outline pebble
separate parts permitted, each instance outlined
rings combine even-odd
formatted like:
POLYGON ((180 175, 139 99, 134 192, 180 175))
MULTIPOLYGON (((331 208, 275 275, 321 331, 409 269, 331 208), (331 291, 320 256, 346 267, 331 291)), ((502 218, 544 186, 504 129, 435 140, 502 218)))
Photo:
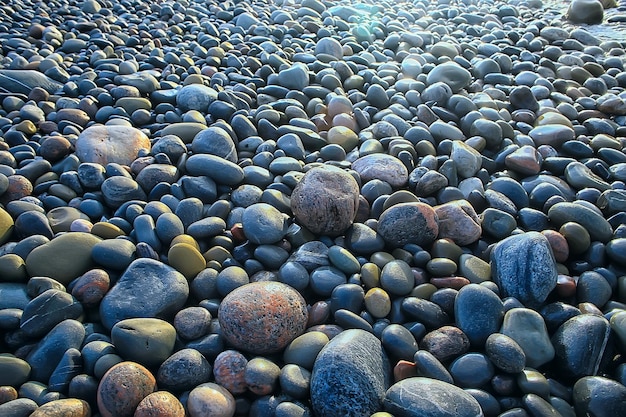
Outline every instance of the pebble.
POLYGON ((456 297, 454 305, 454 314, 457 326, 461 329, 468 338, 471 344, 475 346, 483 346, 488 338, 493 334, 497 333, 500 328, 504 315, 504 307, 499 297, 492 291, 483 286, 476 284, 469 284, 460 289, 456 297))
POLYGON ((514 340, 522 349, 526 357, 526 362, 529 367, 537 368, 553 359, 555 355, 555 349, 550 340, 545 323, 541 315, 533 310, 518 307, 508 310, 504 317, 500 332, 514 340))
POLYGON ((147 369, 141 365, 134 362, 125 361, 115 365, 107 371, 98 384, 97 395, 97 403, 100 413, 103 417, 124 416, 133 416, 137 407, 145 398, 156 390, 156 381, 152 373, 147 369))
POLYGON ((604 9, 601 2, 597 0, 573 0, 570 4, 567 10, 567 19, 575 23, 596 24, 601 23, 604 17, 604 9))
POLYGON ((196 386, 189 394, 187 401, 187 411, 191 417, 211 416, 220 417, 231 417, 235 415, 236 407, 236 401, 230 392, 223 387, 214 383, 208 382, 196 386))
POLYGON ((312 408, 315 413, 327 416, 368 415, 380 410, 385 393, 390 385, 390 372, 389 363, 384 352, 380 341, 370 333, 359 329, 352 329, 345 331, 334 337, 321 351, 316 358, 311 377, 311 402, 312 408))
POLYGON ((135 128, 127 126, 91 126, 86 129, 80 134, 76 140, 76 155, 82 163, 97 163, 105 167, 108 163, 117 163, 123 165, 131 165, 138 155, 140 151, 148 151, 152 148, 149 138, 141 131, 135 128))
POLYGON ((176 335, 176 331, 174 327, 166 321, 155 318, 129 318, 117 322, 111 329, 111 339, 121 357, 126 360, 136 362, 150 368, 161 365, 173 352, 176 335))
POLYGON ((39 417, 56 416, 79 417, 87 417, 91 415, 91 407, 86 401, 78 399, 69 398, 67 399, 62 399, 51 401, 43 405, 33 412, 31 416, 39 417))
POLYGON ((465 200, 458 200, 433 207, 438 218, 438 238, 448 238, 452 240, 460 246, 470 245, 478 240, 482 233, 482 229, 480 220, 472 205, 465 200))
POLYGON ((286 235, 286 221, 282 213, 274 207, 266 203, 256 203, 246 208, 243 213, 242 218, 242 225, 245 236, 251 242, 255 244, 272 244, 281 240, 286 235))
POLYGON ((398 188, 404 186, 408 180, 408 171, 405 165, 397 158, 390 155, 378 153, 363 156, 356 160, 352 164, 352 169, 358 173, 363 183, 376 179, 384 181, 393 187, 398 188))
POLYGON ((164 360, 160 365, 156 377, 157 383, 159 387, 176 392, 180 392, 190 390, 203 383, 208 381, 212 370, 211 366, 207 360, 201 353, 194 349, 187 348, 176 351, 164 360))
POLYGON ((359 202, 359 187, 356 181, 350 174, 336 167, 328 166, 311 169, 305 174, 294 189, 290 199, 292 211, 295 217, 302 225, 315 234, 334 236, 343 234, 351 225, 357 213, 359 202))
POLYGON ((479 403, 468 393, 456 386, 446 382, 424 377, 415 377, 405 379, 392 385, 384 396, 384 409, 396 417, 414 417, 422 415, 442 415, 458 417, 465 416, 478 416, 483 414, 479 403))
POLYGON ((156 391, 146 396, 138 405, 134 413, 134 417, 149 417, 157 414, 164 417, 185 417, 185 411, 183 406, 176 396, 166 391, 156 391))
POLYGON ((383 212, 379 218, 377 231, 388 244, 393 247, 399 247, 409 244, 415 244, 421 246, 426 246, 432 243, 438 235, 439 231, 438 218, 434 209, 425 203, 417 202, 415 203, 401 203, 390 207, 383 212))
POLYGON ((300 294, 292 288, 279 282, 257 282, 244 285, 231 291, 222 301, 219 306, 218 317, 224 338, 234 346, 245 351, 257 354, 263 354, 274 353, 283 349, 304 331, 308 316, 304 300, 300 294), (263 315, 259 317, 261 310, 263 315))

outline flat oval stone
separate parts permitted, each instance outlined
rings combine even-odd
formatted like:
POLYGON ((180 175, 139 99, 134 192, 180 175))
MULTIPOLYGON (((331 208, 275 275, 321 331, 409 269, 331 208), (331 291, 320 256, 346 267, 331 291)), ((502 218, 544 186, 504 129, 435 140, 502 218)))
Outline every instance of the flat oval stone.
POLYGON ((157 382, 159 387, 176 392, 181 392, 190 390, 207 381, 210 377, 212 368, 208 361, 201 353, 194 349, 185 348, 174 353, 161 363, 157 375, 157 382))
POLYGON ((454 314, 457 326, 466 334, 469 339, 471 344, 475 346, 483 346, 488 337, 499 330, 504 316, 504 307, 499 297, 492 291, 483 286, 476 284, 469 284, 460 289, 456 297, 454 305, 454 314))
POLYGON ((111 337, 112 341, 120 355, 124 359, 139 363, 148 367, 160 366, 172 353, 176 339, 176 331, 174 327, 166 321, 154 318, 130 318, 118 322, 111 328, 111 337))
POLYGON ((557 227, 568 222, 574 222, 583 226, 588 232, 592 240, 597 240, 606 244, 612 238, 612 229, 609 223, 601 214, 581 204, 566 202, 561 202, 552 206, 548 212, 548 216, 551 222, 554 222, 557 227))
POLYGON ((266 203, 256 203, 246 208, 243 213, 242 219, 242 223, 244 234, 252 243, 260 245, 265 244, 272 244, 281 240, 286 235, 286 220, 282 213, 272 206, 266 203))
POLYGON ((105 167, 109 163, 117 163, 130 166, 132 162, 136 159, 141 150, 150 151, 151 145, 149 138, 140 130, 129 126, 109 125, 105 126, 101 125, 94 125, 84 130, 78 137, 75 144, 76 150, 76 154, 81 162, 97 163, 105 167))
POLYGON ((27 305, 22 314, 20 325, 20 329, 27 335, 34 338, 43 336, 58 324, 66 319, 79 319, 83 313, 83 306, 71 295, 66 292, 54 289, 49 289, 36 297, 27 305))
POLYGON ((180 89, 176 96, 176 104, 184 111, 195 110, 206 113, 210 104, 218 99, 218 93, 214 89, 202 84, 189 84, 180 89))
POLYGON ((87 417, 91 416, 91 408, 88 402, 80 399, 70 398, 62 399, 51 401, 41 406, 30 415, 32 417, 87 417))
POLYGON ((207 176, 217 183, 232 186, 239 185, 244 179, 244 170, 236 164, 228 160, 218 156, 209 154, 194 154, 187 159, 185 166, 189 174, 197 176, 207 176))
POLYGON ((156 390, 156 380, 150 371, 141 365, 134 362, 125 361, 115 365, 108 370, 99 382, 97 393, 97 403, 100 414, 104 417, 132 417, 138 405, 143 399, 156 390))
POLYGON ((69 232, 58 236, 50 241, 32 250, 26 259, 26 267, 30 276, 44 276, 52 278, 66 285, 72 280, 87 271, 93 267, 93 262, 91 258, 91 252, 93 248, 101 239, 91 234, 82 232, 69 232))
POLYGON ((332 166, 324 166, 312 169, 305 174, 293 191, 291 198, 291 208, 296 219, 305 227, 315 234, 334 236, 343 234, 351 225, 356 215, 359 203, 359 187, 355 179, 348 172, 332 166))
POLYGON ((525 308, 514 308, 506 312, 500 332, 501 333, 513 339, 523 350, 526 357, 526 362, 529 367, 537 368, 553 359, 555 355, 555 350, 550 340, 544 320, 538 312, 525 308))
POLYGON ((389 245, 396 247, 400 247, 410 243, 416 244, 420 246, 427 246, 435 240, 439 232, 438 219, 436 212, 432 207, 424 203, 415 202, 417 203, 401 203, 390 207, 382 213, 379 219, 377 231, 389 245))
POLYGON ((171 246, 168 252, 168 260, 169 264, 184 275, 188 279, 192 279, 201 271, 206 268, 206 261, 200 252, 192 245, 185 243, 178 243, 171 246))
POLYGON ((327 335, 318 331, 309 331, 295 338, 286 348, 283 354, 283 359, 285 363, 298 365, 310 371, 313 367, 315 359, 324 346, 330 341, 327 335))
POLYGON ((71 348, 80 349, 85 337, 85 330, 82 324, 75 320, 67 319, 58 324, 42 339, 35 346, 30 352, 26 358, 31 367, 31 374, 30 378, 35 381, 47 382, 66 351, 71 348))
POLYGON ((0 356, 0 385, 5 386, 11 386, 18 387, 28 381, 31 371, 31 366, 25 361, 12 355, 0 356))
POLYGON ((437 82, 442 82, 448 85, 451 89, 453 93, 457 93, 469 85, 472 78, 470 72, 455 62, 449 61, 438 65, 429 72, 426 80, 428 85, 432 85, 437 82))
POLYGON ((352 169, 359 173, 363 184, 374 179, 378 179, 386 182, 395 188, 403 187, 408 182, 408 171, 405 165, 397 158, 390 155, 380 153, 376 153, 361 157, 352 163, 352 169))
POLYGON ((301 295, 291 287, 279 282, 255 282, 236 288, 225 297, 220 304, 218 312, 218 319, 220 323, 223 335, 230 344, 245 351, 260 354, 274 353, 280 351, 304 331, 308 316, 305 302, 301 295))
POLYGON ((545 124, 533 128, 528 134, 533 140, 536 146, 538 147, 542 145, 548 145, 558 149, 566 142, 575 139, 575 132, 571 127, 560 124, 545 124))
POLYGON ((221 157, 231 162, 236 163, 237 161, 237 152, 235 144, 232 138, 228 132, 220 127, 216 126, 211 126, 206 129, 204 129, 197 133, 192 142, 191 150, 195 154, 209 154, 221 157))
POLYGON ((106 239, 95 244, 92 249, 91 256, 94 262, 106 268, 120 271, 126 269, 136 258, 136 246, 132 241, 125 239, 106 239))
POLYGON ((456 385, 465 388, 477 388, 485 385, 492 379, 495 374, 494 368, 491 362, 485 354, 472 352, 461 355, 452 362, 449 367, 450 373, 454 380, 456 385))
POLYGON ((13 417, 28 417, 38 408, 38 404, 34 401, 28 398, 17 398, 17 399, 10 401, 0 405, 0 414, 13 417))
POLYGON ((236 408, 236 403, 235 399, 229 391, 218 384, 207 382, 196 387, 190 392, 187 401, 187 409, 191 417, 211 416, 230 417, 234 416, 236 408))
POLYGON ((492 269, 494 282, 498 285, 504 296, 515 297, 523 303, 530 306, 537 306, 544 302, 556 285, 557 277, 556 261, 549 243, 545 236, 537 232, 527 232, 527 233, 511 236, 497 244, 491 254, 492 269))
POLYGON ((189 293, 189 286, 186 278, 172 267, 155 260, 147 258, 143 258, 133 261, 120 277, 116 283, 105 296, 100 305, 101 322, 108 328, 112 328, 115 323, 124 319, 134 317, 153 317, 170 319, 180 310, 187 300, 189 293))
POLYGON ((421 377, 411 377, 403 380, 392 385, 385 395, 383 406, 386 411, 398 417, 442 416, 451 417, 475 417, 484 415, 476 399, 462 389, 452 384, 434 379, 421 377))
POLYGON ((513 374, 521 372, 526 367, 526 357, 524 352, 517 342, 513 339, 501 333, 493 332, 487 339, 485 345, 485 352, 493 364, 499 369, 505 372, 513 374))
POLYGON ((583 314, 571 318, 561 325, 551 338, 555 351, 555 357, 554 362, 561 374, 574 378, 580 378, 597 374, 604 353, 608 343, 611 330, 609 323, 604 317, 589 314, 583 314))
POLYGON ((368 416, 380 409, 386 391, 390 384, 390 367, 380 341, 373 335, 363 330, 353 329, 345 331, 334 337, 322 350, 316 358, 311 378, 311 403, 315 414, 331 417, 358 416, 368 416))
POLYGON ((167 391, 157 391, 146 396, 138 405, 133 416, 134 417, 151 417, 156 414, 162 417, 185 417, 185 409, 177 397, 167 391))

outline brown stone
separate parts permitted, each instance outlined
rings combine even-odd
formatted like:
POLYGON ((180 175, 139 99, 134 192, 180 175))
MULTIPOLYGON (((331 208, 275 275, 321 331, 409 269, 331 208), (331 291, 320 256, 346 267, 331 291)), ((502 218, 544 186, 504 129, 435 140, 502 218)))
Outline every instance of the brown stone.
POLYGON ((458 246, 464 246, 476 242, 481 236, 482 230, 479 217, 470 203, 465 200, 459 200, 434 207, 435 212, 438 218, 439 233, 438 238, 448 238, 455 242, 458 246))
POLYGON ((470 344, 469 340, 465 333, 458 328, 453 326, 444 326, 426 334, 420 343, 420 348, 428 351, 439 360, 442 362, 446 362, 468 351, 470 344))
POLYGON ((91 417, 91 410, 89 405, 86 401, 72 398, 56 400, 44 404, 32 413, 29 417, 91 417))
POLYGON ((25 177, 21 175, 15 174, 7 177, 9 181, 8 189, 4 192, 0 198, 0 203, 6 206, 9 202, 20 199, 27 196, 31 195, 33 191, 33 186, 31 182, 25 177))
POLYGON ((72 289, 72 295, 86 307, 96 307, 110 288, 110 279, 108 273, 101 269, 91 269, 77 279, 72 289))
POLYGON ((395 366, 393 370, 394 383, 404 379, 417 376, 417 368, 415 363, 404 360, 400 360, 395 366))
POLYGON ((172 394, 166 391, 158 391, 150 394, 143 399, 138 405, 133 417, 185 417, 185 411, 183 406, 179 400, 172 394))
POLYGON ((247 284, 237 288, 228 294, 219 305, 218 317, 224 338, 235 347, 248 352, 258 354, 265 354, 278 352, 288 345, 291 341, 304 332, 308 317, 306 302, 302 296, 293 288, 279 282, 266 281, 247 284))
POLYGON ((138 363, 126 361, 116 364, 107 371, 100 381, 97 392, 97 402, 100 413, 104 417, 132 417, 139 403, 156 389, 156 382, 155 378, 150 371, 138 363))
POLYGON ((358 172, 363 183, 365 183, 373 179, 379 179, 388 183, 395 188, 403 187, 408 182, 408 171, 404 164, 397 158, 393 156, 385 154, 371 154, 362 157, 353 162, 352 169, 358 172))
POLYGON ((222 386, 235 395, 243 393, 247 390, 247 387, 245 379, 245 369, 248 362, 243 354, 235 350, 227 350, 222 352, 215 358, 213 372, 216 383, 222 386))
POLYGON ((76 154, 81 162, 89 162, 98 163, 104 166, 110 163, 116 163, 130 166, 132 162, 136 159, 140 150, 150 150, 151 146, 149 138, 141 131, 133 127, 114 125, 110 126, 94 125, 84 130, 78 137, 76 143, 76 154))
POLYGON ((332 166, 325 166, 312 169, 305 174, 293 191, 291 198, 291 208, 298 222, 314 233, 323 235, 336 236, 343 234, 352 224, 357 212, 359 204, 359 187, 357 182, 350 174, 343 170, 332 166))
POLYGON ((552 250, 556 261, 560 263, 564 263, 568 259, 569 255, 569 246, 567 241, 565 237, 560 233, 556 231, 550 230, 545 230, 541 232, 547 239, 550 246, 552 250))
POLYGON ((234 398, 230 392, 220 385, 213 383, 204 383, 193 389, 189 394, 187 402, 187 407, 190 417, 231 417, 234 415, 236 406, 234 398))
POLYGON ((428 246, 433 243, 439 233, 438 217, 434 209, 427 204, 419 202, 413 203, 402 203, 391 206, 382 213, 379 219, 378 228, 378 232, 383 238, 387 244, 393 247, 401 247, 407 244, 412 243, 422 246, 428 246))

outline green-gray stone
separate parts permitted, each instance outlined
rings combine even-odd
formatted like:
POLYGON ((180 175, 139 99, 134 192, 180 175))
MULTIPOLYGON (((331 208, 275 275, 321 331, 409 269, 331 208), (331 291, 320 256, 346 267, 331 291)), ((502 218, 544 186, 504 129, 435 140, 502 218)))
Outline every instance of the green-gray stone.
POLYGON ((111 331, 111 336, 113 343, 121 356, 128 360, 134 361, 149 367, 158 366, 166 360, 173 352, 176 339, 176 331, 174 327, 166 321, 154 318, 132 318, 123 320, 115 324, 111 331))

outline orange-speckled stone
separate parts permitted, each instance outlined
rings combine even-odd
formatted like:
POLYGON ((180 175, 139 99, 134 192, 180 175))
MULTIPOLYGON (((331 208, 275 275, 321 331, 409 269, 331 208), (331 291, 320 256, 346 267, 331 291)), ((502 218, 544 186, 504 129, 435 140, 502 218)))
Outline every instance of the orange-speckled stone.
POLYGON ((33 190, 33 186, 31 182, 25 177, 21 175, 8 175, 9 184, 8 189, 5 191, 0 199, 0 203, 6 206, 7 203, 11 201, 18 200, 23 197, 30 196, 33 190))
POLYGON ((44 404, 32 413, 30 417, 91 417, 91 410, 89 404, 83 400, 69 398, 67 399, 62 399, 49 402, 44 404))
POLYGON ((185 411, 183 406, 176 396, 166 391, 158 391, 150 394, 143 399, 138 405, 133 417, 185 417, 185 411))
POLYGON ((110 278, 107 272, 101 269, 91 269, 78 278, 72 290, 72 295, 84 305, 90 307, 98 305, 99 303, 110 288, 110 278))
POLYGON ((3 404, 10 401, 14 400, 18 398, 18 393, 16 389, 14 387, 10 386, 0 386, 0 404, 3 404))
POLYGON ((306 302, 302 296, 293 288, 280 282, 265 281, 247 284, 237 288, 228 294, 221 302, 218 312, 218 319, 224 336, 229 343, 238 349, 257 354, 265 354, 278 352, 288 345, 293 339, 304 332, 308 317, 306 302))
POLYGON ((245 369, 248 362, 243 354, 235 350, 227 350, 220 353, 216 358, 214 362, 213 373, 215 378, 215 382, 224 387, 234 395, 244 393, 247 389, 245 378, 245 369))
POLYGON ((156 382, 155 378, 150 371, 138 363, 126 361, 117 364, 108 370, 102 378, 99 384, 97 394, 97 402, 100 413, 102 417, 132 417, 137 407, 141 401, 156 389, 156 382))
POLYGON ((190 417, 232 417, 235 412, 235 400, 228 390, 218 384, 212 383, 206 383, 198 386, 190 392, 187 402, 187 406, 190 417))
POLYGON ((560 263, 564 263, 568 259, 569 255, 569 246, 567 241, 565 237, 560 233, 556 231, 552 230, 545 230, 541 232, 547 239, 550 246, 552 250, 556 261, 560 263))

